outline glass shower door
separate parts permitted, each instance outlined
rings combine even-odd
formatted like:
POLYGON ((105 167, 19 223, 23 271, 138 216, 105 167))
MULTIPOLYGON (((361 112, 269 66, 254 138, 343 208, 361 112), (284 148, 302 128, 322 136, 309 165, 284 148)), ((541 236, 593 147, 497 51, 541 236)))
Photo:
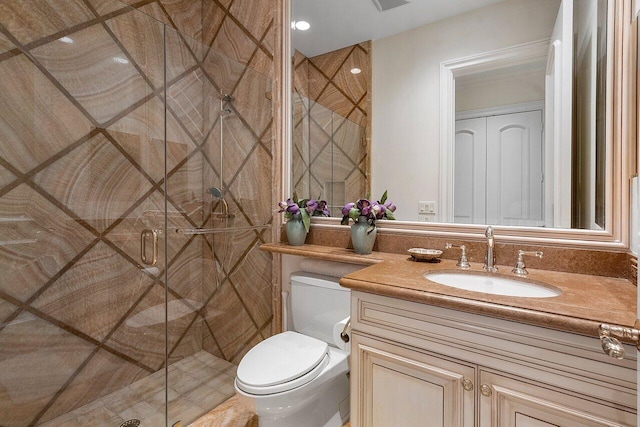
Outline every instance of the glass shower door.
POLYGON ((0 4, 0 426, 13 427, 36 425, 118 426, 128 420, 139 420, 143 426, 159 426, 165 423, 166 405, 165 368, 165 193, 164 25, 118 1, 87 2, 63 1, 42 2, 41 8, 21 0, 0 4))

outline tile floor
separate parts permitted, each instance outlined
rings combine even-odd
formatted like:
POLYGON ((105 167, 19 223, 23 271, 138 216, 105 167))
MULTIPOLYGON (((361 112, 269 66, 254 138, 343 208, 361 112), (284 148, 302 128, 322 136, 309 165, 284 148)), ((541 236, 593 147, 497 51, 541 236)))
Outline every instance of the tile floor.
MULTIPOLYGON (((188 427, 258 427, 258 417, 253 413, 242 407, 235 395, 212 411, 200 418, 188 427)), ((346 422, 342 427, 350 427, 352 423, 346 422)))
MULTIPOLYGON (((169 385, 168 389, 170 425, 179 420, 186 426, 217 407, 235 394, 233 383, 237 367, 231 363, 216 357, 205 351, 201 351, 169 366, 169 385)), ((140 427, 154 427, 164 425, 165 373, 161 370, 120 390, 41 425, 45 427, 83 427, 92 426, 119 427, 124 421, 135 418, 141 420, 140 427)))

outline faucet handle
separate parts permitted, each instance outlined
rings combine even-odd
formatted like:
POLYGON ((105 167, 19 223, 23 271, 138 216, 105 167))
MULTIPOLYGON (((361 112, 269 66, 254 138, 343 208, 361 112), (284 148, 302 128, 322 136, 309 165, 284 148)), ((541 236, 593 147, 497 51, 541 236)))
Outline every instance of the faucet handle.
POLYGON ((463 269, 469 268, 470 267, 470 263, 468 261, 466 254, 466 246, 464 245, 455 245, 447 242, 446 244, 445 242, 445 249, 458 248, 461 250, 461 255, 459 260, 456 265, 457 266, 463 269))
POLYGON ((512 270, 513 273, 520 276, 527 276, 528 272, 525 267, 524 256, 534 256, 541 259, 543 256, 543 252, 539 251, 528 251, 518 250, 518 256, 517 261, 515 266, 512 270))

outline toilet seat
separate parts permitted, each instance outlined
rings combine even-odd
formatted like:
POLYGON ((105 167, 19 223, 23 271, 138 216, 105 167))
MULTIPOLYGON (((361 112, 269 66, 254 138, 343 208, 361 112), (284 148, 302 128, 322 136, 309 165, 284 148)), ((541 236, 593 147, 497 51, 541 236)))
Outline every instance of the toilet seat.
POLYGON ((318 376, 329 363, 328 344, 317 339, 291 331, 287 331, 269 338, 252 348, 243 358, 238 368, 236 382, 239 389, 247 393, 261 395, 283 392, 298 387, 311 381, 318 376))

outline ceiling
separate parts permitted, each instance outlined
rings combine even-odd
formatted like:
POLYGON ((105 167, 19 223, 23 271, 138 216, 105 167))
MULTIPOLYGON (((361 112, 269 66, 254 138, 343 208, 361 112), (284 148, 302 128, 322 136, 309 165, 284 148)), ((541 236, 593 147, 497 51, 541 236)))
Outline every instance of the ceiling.
POLYGON ((372 0, 292 0, 292 21, 304 20, 311 24, 311 28, 306 31, 292 30, 292 47, 311 57, 365 41, 379 39, 465 12, 497 3, 503 0, 409 0, 409 3, 380 13, 372 0))

